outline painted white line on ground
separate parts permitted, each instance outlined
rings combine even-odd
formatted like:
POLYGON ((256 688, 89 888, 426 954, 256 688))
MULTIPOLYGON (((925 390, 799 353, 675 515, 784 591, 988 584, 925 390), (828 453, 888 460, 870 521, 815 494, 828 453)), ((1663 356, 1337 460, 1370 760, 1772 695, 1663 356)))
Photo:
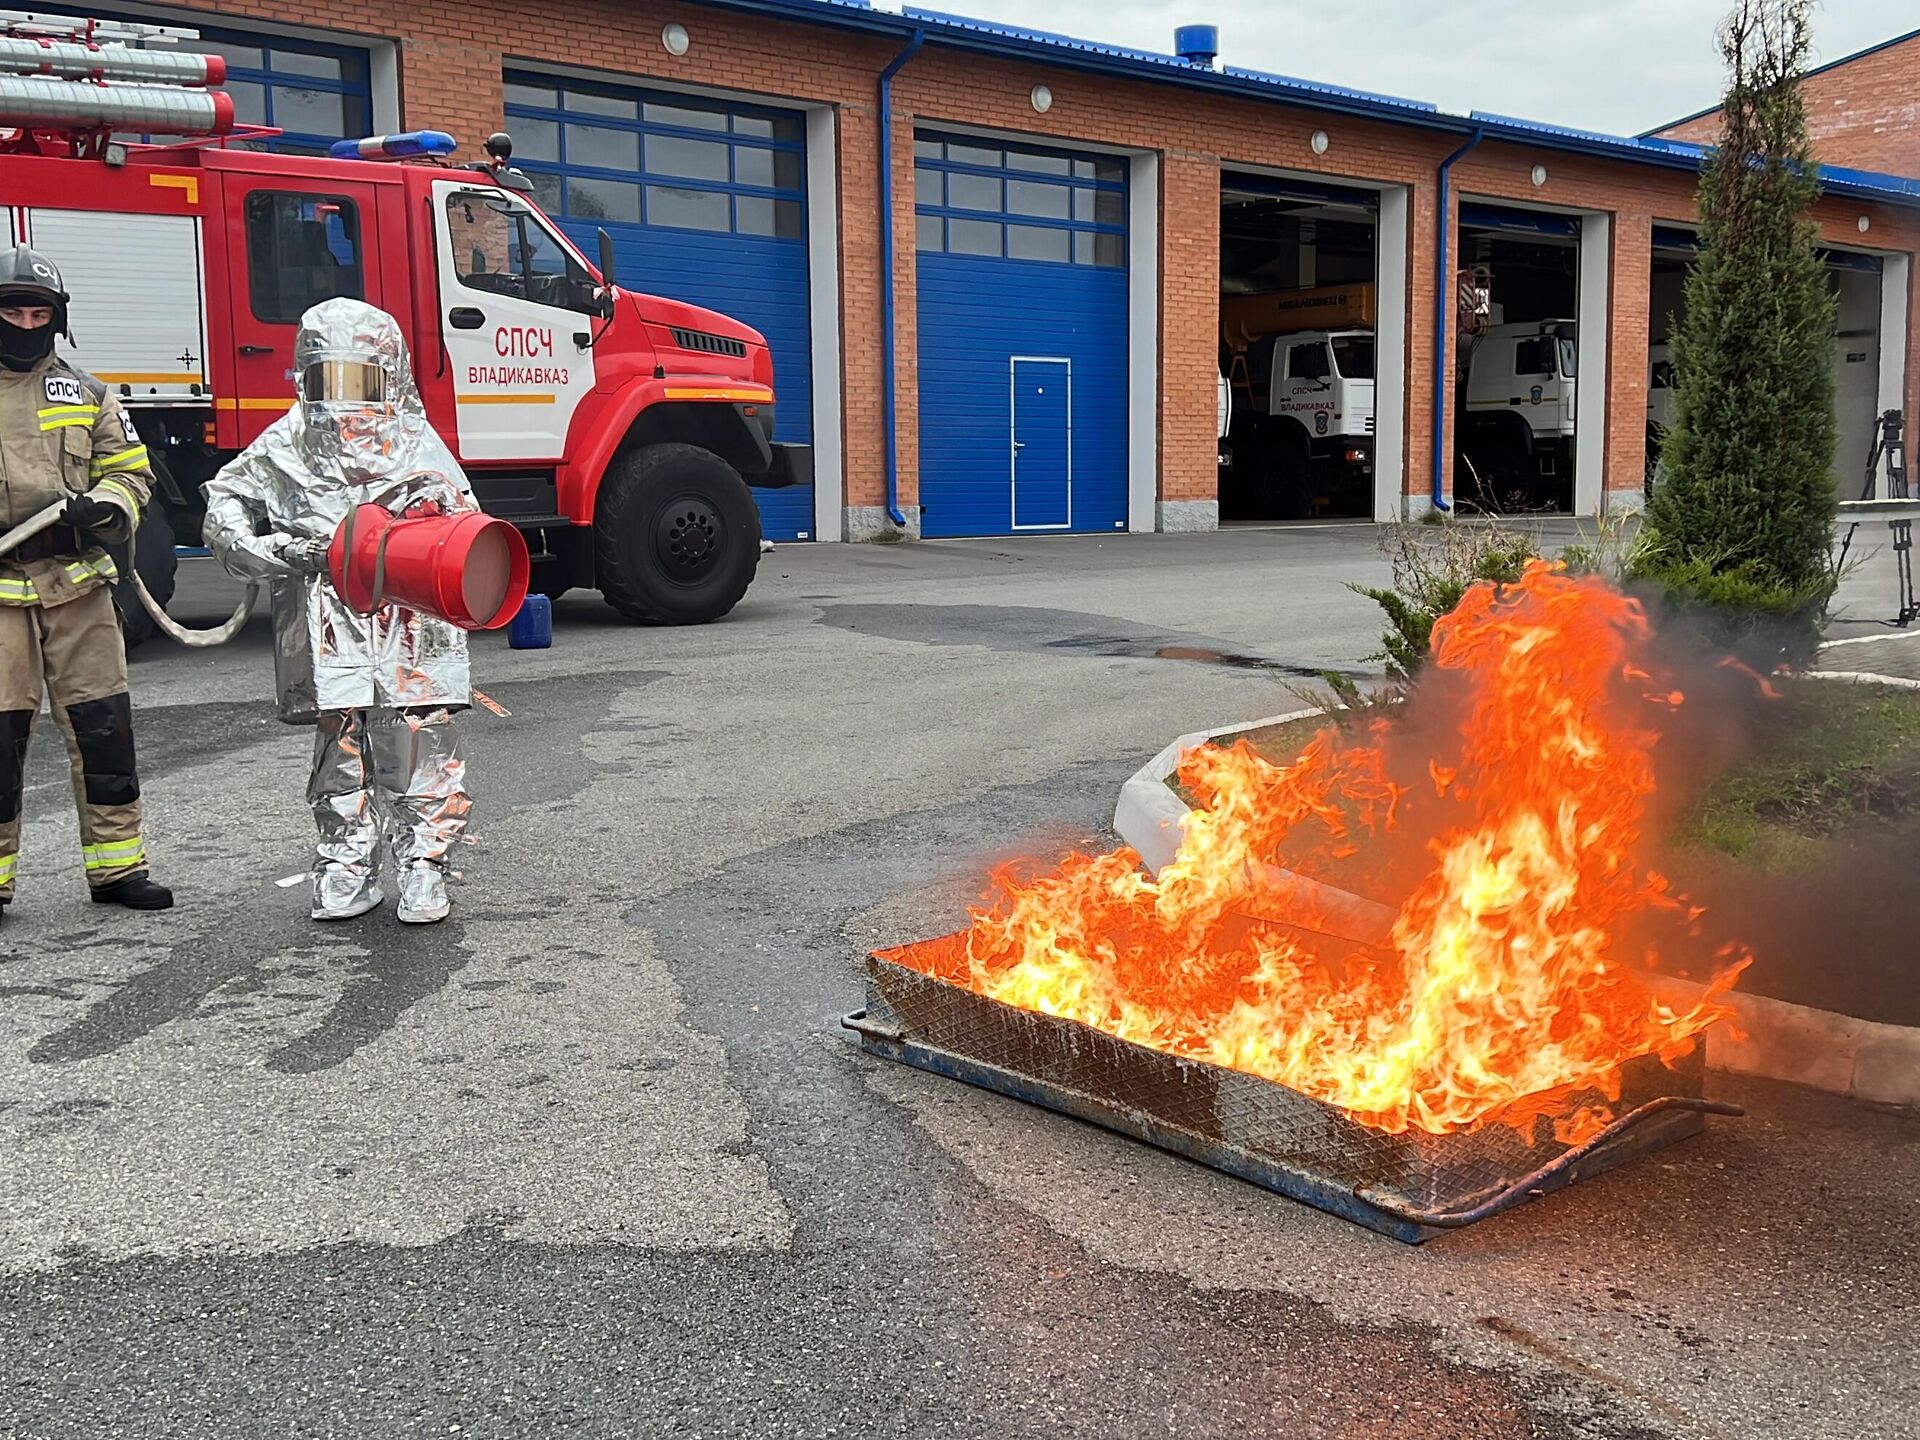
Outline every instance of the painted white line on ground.
POLYGON ((1866 643, 1874 643, 1892 640, 1920 639, 1920 629, 1912 630, 1897 630, 1887 633, 1843 637, 1824 641, 1820 647, 1821 653, 1829 649, 1866 643))

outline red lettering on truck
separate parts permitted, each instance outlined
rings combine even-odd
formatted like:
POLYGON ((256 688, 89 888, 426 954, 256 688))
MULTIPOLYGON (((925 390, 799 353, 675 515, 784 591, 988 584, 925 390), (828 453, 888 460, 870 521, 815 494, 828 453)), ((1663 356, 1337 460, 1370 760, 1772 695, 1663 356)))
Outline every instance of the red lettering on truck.
POLYGON ((496 327, 495 338, 496 354, 503 358, 534 358, 553 355, 553 333, 550 328, 513 326, 496 327))

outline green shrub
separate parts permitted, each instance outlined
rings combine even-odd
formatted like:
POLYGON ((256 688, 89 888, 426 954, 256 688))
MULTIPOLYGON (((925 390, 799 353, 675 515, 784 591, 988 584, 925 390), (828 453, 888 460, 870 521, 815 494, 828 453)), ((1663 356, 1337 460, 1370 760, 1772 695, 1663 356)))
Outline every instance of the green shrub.
POLYGON ((1454 609, 1470 586, 1481 581, 1512 583, 1539 552, 1532 540, 1489 523, 1452 521, 1436 527, 1420 524, 1388 526, 1381 540, 1392 560, 1393 578, 1391 589, 1350 584, 1348 588, 1373 600, 1384 612, 1388 627, 1381 636, 1382 649, 1365 658, 1384 662, 1388 683, 1374 692, 1363 691, 1352 678, 1328 673, 1322 678, 1335 697, 1339 710, 1362 711, 1397 700, 1418 674, 1430 653, 1432 629, 1439 618, 1454 609))

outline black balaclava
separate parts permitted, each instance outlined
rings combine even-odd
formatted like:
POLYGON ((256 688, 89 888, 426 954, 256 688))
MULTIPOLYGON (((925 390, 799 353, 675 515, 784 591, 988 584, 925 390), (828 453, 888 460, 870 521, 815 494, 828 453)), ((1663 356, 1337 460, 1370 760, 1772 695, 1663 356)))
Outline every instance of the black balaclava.
MULTIPOLYGON (((65 328, 64 307, 54 306, 55 314, 51 322, 45 326, 31 329, 17 326, 0 317, 0 365, 11 371, 26 371, 32 369, 52 354, 59 332, 65 328)), ((0 308, 14 303, 45 307, 48 303, 46 296, 32 292, 17 292, 13 294, 0 294, 0 308)))

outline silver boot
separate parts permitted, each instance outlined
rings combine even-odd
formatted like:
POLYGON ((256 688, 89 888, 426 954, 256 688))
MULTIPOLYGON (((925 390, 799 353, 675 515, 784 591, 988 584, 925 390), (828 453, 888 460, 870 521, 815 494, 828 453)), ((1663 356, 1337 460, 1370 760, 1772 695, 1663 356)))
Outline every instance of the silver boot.
POLYGON ((437 923, 448 917, 451 906, 444 874, 437 866, 426 863, 416 863, 403 872, 397 916, 401 923, 419 925, 437 923))
POLYGON ((321 921, 344 921, 363 915, 378 907, 384 898, 376 875, 370 872, 358 873, 342 865, 324 864, 313 873, 311 918, 321 921))

